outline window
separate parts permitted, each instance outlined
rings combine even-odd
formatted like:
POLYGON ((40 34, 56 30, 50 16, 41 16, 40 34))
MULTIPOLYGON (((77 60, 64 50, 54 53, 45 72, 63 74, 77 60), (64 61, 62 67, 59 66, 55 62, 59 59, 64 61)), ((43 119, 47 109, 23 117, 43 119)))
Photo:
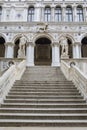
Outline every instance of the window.
POLYGON ((61 22, 62 20, 62 12, 61 7, 56 7, 55 10, 55 21, 58 22, 56 21, 61 22))
POLYGON ((66 21, 68 22, 72 22, 73 20, 73 15, 72 8, 71 7, 67 7, 66 10, 66 21))
POLYGON ((83 15, 83 11, 82 7, 78 6, 77 9, 77 21, 80 22, 84 21, 83 15))
POLYGON ((46 7, 44 12, 45 22, 50 22, 51 20, 51 11, 50 7, 46 7))
POLYGON ((28 21, 30 22, 34 21, 34 7, 29 7, 28 12, 28 21))
POLYGON ((2 7, 0 7, 0 20, 1 22, 2 11, 2 7))

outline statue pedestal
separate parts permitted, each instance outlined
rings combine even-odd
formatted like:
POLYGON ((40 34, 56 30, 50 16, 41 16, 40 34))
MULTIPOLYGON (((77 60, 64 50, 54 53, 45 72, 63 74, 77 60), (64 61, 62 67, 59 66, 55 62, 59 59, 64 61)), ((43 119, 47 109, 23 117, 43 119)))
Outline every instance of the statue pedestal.
POLYGON ((69 55, 63 54, 61 55, 61 59, 69 59, 69 55))

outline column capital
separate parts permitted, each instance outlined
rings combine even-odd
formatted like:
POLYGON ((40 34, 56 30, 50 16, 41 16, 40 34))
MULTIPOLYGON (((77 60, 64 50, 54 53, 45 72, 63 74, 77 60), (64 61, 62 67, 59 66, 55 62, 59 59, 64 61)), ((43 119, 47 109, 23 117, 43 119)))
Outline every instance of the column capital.
POLYGON ((60 44, 56 41, 51 44, 53 46, 60 46, 60 44))
POLYGON ((81 42, 77 41, 72 45, 77 46, 75 45, 81 46, 81 42))
POLYGON ((29 46, 34 46, 36 45, 32 42, 27 42, 26 45, 29 46))
POLYGON ((13 46, 15 45, 11 42, 7 42, 6 41, 5 46, 13 46))

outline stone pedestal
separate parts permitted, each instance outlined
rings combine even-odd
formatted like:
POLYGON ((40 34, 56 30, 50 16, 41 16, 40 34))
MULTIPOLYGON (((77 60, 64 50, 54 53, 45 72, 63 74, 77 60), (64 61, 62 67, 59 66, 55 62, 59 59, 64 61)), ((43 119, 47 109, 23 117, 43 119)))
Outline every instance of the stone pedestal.
POLYGON ((63 54, 61 55, 61 59, 69 59, 69 55, 63 54))

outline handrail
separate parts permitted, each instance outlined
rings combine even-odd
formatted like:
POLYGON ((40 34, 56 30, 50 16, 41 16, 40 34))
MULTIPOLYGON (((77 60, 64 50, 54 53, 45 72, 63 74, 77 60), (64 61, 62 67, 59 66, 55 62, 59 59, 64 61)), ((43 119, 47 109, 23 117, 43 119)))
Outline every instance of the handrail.
POLYGON ((19 79, 18 80, 21 78, 21 77, 26 67, 26 63, 24 59, 21 63, 20 62, 18 66, 16 65, 12 65, 0 78, 0 105, 3 101, 3 100, 12 86, 14 84, 15 80, 19 79))
POLYGON ((62 70, 64 74, 67 79, 72 81, 78 89, 79 91, 80 89, 80 91, 86 100, 87 98, 87 76, 76 66, 75 65, 69 66, 68 63, 64 62, 66 61, 61 61, 61 70, 62 70))

